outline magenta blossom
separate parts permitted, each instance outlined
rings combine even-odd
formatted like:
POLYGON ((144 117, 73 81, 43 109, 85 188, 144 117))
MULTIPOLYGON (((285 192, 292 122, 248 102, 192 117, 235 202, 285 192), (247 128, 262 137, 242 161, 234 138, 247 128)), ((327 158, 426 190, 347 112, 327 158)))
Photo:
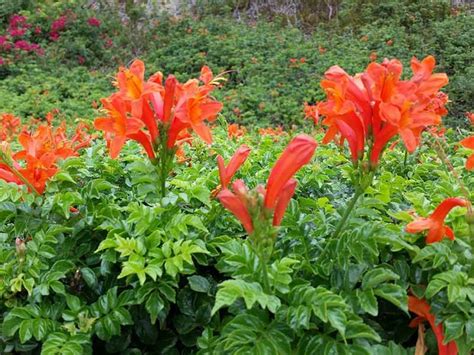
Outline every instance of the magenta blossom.
POLYGON ((26 18, 26 17, 19 15, 15 14, 11 16, 9 22, 9 27, 14 28, 20 27, 18 26, 24 24, 25 24, 27 19, 26 18))
POLYGON ((49 37, 51 41, 55 41, 59 40, 60 36, 58 32, 50 32, 50 33, 49 37))
POLYGON ((95 27, 100 27, 101 25, 101 21, 98 19, 94 17, 92 17, 87 20, 89 21, 87 21, 90 26, 95 27))
POLYGON ((31 50, 30 43, 24 40, 18 40, 20 41, 16 41, 14 45, 15 49, 23 50, 25 51, 29 51, 31 50))
POLYGON ((23 36, 26 32, 26 28, 11 28, 9 31, 10 36, 13 37, 19 37, 23 36))
POLYGON ((67 16, 62 16, 57 19, 51 24, 51 34, 53 33, 57 33, 65 29, 67 20, 67 16))

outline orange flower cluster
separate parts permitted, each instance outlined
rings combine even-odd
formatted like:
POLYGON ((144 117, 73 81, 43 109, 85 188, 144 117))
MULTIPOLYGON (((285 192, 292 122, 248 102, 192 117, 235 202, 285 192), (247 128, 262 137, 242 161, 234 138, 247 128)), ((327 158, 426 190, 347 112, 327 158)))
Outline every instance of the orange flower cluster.
POLYGON ((356 162, 363 158, 366 151, 372 167, 377 166, 381 155, 390 140, 399 134, 409 152, 413 152, 419 144, 422 131, 431 126, 438 126, 441 122, 441 117, 447 113, 445 106, 448 97, 438 90, 448 83, 448 77, 444 74, 432 74, 436 61, 431 55, 420 61, 415 58, 411 60, 413 75, 410 80, 401 80, 403 65, 397 60, 389 60, 385 59, 383 63, 371 63, 364 72, 353 77, 348 74, 338 66, 331 67, 325 74, 325 79, 320 83, 327 96, 327 101, 318 103, 316 116, 321 115, 325 116, 322 124, 329 127, 323 141, 325 144, 340 135, 340 143, 347 141, 351 152, 352 160, 356 162))
POLYGON ((297 64, 302 64, 306 63, 306 59, 307 58, 303 57, 298 59, 296 58, 290 58, 289 60, 291 66, 291 64, 297 66, 299 65, 297 64))
POLYGON ((21 120, 17 117, 12 114, 6 113, 2 113, 4 114, 0 114, 0 141, 11 141, 14 136, 18 134, 21 128, 21 120))
POLYGON ((170 150, 176 150, 183 138, 188 137, 188 130, 192 130, 206 142, 210 144, 212 140, 211 131, 204 121, 213 121, 222 108, 222 103, 211 98, 210 94, 223 78, 219 77, 214 77, 210 69, 206 66, 202 68, 199 80, 193 79, 181 84, 172 74, 164 81, 161 71, 144 80, 145 66, 141 60, 135 60, 128 69, 122 67, 117 75, 117 83, 118 91, 102 101, 106 113, 106 117, 100 117, 95 120, 95 128, 104 131, 112 159, 116 157, 127 140, 135 140, 142 145, 150 159, 155 159, 159 147, 170 150))
POLYGON ((47 181, 58 172, 58 161, 69 157, 78 155, 78 150, 89 145, 93 137, 88 132, 89 127, 85 124, 79 124, 76 129, 75 133, 72 137, 68 137, 66 133, 66 125, 63 121, 57 128, 53 128, 50 123, 41 124, 33 131, 23 130, 18 137, 18 141, 23 149, 13 154, 7 142, 3 142, 0 151, 0 177, 5 181, 27 186, 30 192, 43 193, 45 189, 47 181))
POLYGON ((232 124, 228 125, 227 131, 228 135, 229 138, 234 139, 241 137, 242 137, 247 133, 247 129, 245 127, 234 123, 235 124, 232 124))
POLYGON ((275 128, 271 127, 263 128, 259 128, 258 131, 261 136, 265 136, 266 135, 278 137, 279 136, 286 134, 286 133, 281 126, 279 126, 275 128))
POLYGON ((310 161, 317 146, 316 140, 309 136, 300 134, 291 141, 277 161, 270 173, 266 187, 259 185, 254 191, 249 191, 245 184, 242 180, 236 180, 232 185, 232 192, 228 187, 234 174, 245 161, 250 153, 250 149, 244 145, 238 149, 226 168, 222 157, 218 155, 218 165, 222 190, 218 193, 217 197, 225 208, 234 214, 239 220, 248 234, 252 235, 256 229, 260 231, 267 226, 265 222, 271 219, 271 226, 279 226, 282 220, 286 209, 295 191, 297 183, 293 176, 299 169, 310 161))
POLYGON ((305 118, 312 119, 315 125, 317 125, 319 120, 318 110, 318 106, 316 105, 311 105, 306 102, 304 104, 304 112, 305 118))

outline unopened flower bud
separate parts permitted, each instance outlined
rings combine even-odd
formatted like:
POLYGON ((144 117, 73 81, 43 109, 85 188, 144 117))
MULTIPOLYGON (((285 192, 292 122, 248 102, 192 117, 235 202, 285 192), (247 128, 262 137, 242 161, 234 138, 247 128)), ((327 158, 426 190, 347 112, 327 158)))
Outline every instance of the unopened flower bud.
POLYGON ((26 244, 24 240, 18 237, 17 236, 15 243, 17 255, 20 262, 24 262, 26 253, 26 244))

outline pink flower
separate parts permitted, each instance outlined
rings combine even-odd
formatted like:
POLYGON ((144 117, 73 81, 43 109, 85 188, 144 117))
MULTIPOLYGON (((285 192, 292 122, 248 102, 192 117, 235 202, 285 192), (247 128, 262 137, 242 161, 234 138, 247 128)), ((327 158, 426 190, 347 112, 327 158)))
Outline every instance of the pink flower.
POLYGON ((84 64, 86 60, 85 57, 79 55, 78 58, 78 62, 80 65, 84 64))
POLYGON ((9 27, 13 28, 17 28, 20 25, 24 24, 26 21, 26 17, 19 15, 15 14, 11 16, 9 23, 9 27))
POLYGON ((34 33, 37 34, 41 34, 42 32, 42 30, 40 26, 36 26, 34 30, 34 33))
POLYGON ((26 32, 26 29, 24 28, 12 28, 8 30, 11 37, 19 37, 23 36, 26 32))
POLYGON ((3 46, 7 41, 7 37, 5 36, 0 36, 0 46, 3 46))
POLYGON ((31 43, 30 46, 30 51, 34 51, 37 55, 41 56, 44 55, 44 51, 39 44, 33 43, 31 43))
POLYGON ((51 41, 55 41, 59 40, 60 36, 58 32, 50 32, 50 33, 49 37, 51 41))
POLYGON ((18 40, 20 41, 16 41, 14 45, 15 49, 17 49, 21 50, 28 51, 31 49, 30 45, 27 41, 23 40, 18 40))
POLYGON ((67 20, 67 16, 62 16, 57 19, 51 24, 51 33, 56 33, 65 29, 67 20))
POLYGON ((100 27, 101 23, 102 22, 98 19, 94 17, 92 17, 87 20, 89 21, 87 21, 90 26, 95 27, 100 27))

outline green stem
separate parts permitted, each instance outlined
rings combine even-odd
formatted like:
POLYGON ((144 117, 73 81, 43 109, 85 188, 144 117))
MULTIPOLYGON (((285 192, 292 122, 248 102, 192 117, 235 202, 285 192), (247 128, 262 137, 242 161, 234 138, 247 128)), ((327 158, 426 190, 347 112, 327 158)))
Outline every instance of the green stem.
POLYGON ((164 198, 166 194, 166 178, 167 174, 165 154, 162 154, 162 158, 161 163, 159 167, 160 171, 160 186, 161 198, 164 198))
POLYGON ((471 266, 469 276, 474 278, 474 213, 472 209, 472 205, 468 205, 468 211, 466 216, 466 220, 468 224, 469 228, 469 234, 471 249, 471 266))
POLYGON ((269 279, 268 275, 267 260, 261 257, 262 267, 262 272, 263 284, 265 293, 269 294, 271 293, 269 279))
MULTIPOLYGON (((156 167, 159 178, 159 191, 162 199, 166 196, 166 181, 169 174, 172 168, 173 161, 174 157, 174 150, 167 147, 167 136, 163 133, 160 135, 159 143, 156 145, 159 146, 158 160, 156 164, 156 167)), ((166 132, 165 127, 159 130, 162 132, 166 132)))
POLYGON ((333 235, 333 238, 337 238, 337 237, 341 232, 345 226, 348 219, 357 202, 360 197, 364 192, 364 190, 359 188, 356 190, 343 215, 337 226, 335 231, 333 235))

